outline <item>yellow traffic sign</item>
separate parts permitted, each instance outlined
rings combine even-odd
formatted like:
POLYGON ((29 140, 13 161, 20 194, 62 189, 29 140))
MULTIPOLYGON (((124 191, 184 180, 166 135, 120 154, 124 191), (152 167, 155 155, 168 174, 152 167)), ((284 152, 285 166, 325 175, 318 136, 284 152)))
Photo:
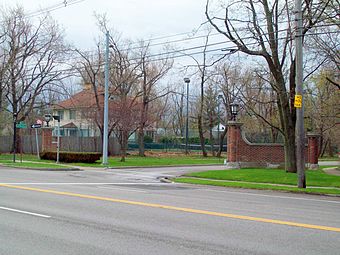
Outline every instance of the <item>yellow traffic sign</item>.
POLYGON ((294 107, 299 108, 303 107, 302 106, 302 95, 295 95, 294 102, 294 107))

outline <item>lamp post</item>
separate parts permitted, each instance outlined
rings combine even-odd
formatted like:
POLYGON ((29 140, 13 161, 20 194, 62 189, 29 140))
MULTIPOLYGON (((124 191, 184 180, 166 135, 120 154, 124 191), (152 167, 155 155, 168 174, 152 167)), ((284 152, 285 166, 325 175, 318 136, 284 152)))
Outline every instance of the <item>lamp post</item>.
POLYGON ((235 102, 234 102, 230 104, 231 109, 232 119, 234 121, 236 121, 236 117, 238 113, 239 109, 239 103, 235 102))
POLYGON ((189 124, 188 122, 189 118, 188 114, 189 104, 189 87, 190 79, 188 78, 184 78, 184 81, 187 85, 187 92, 186 109, 186 138, 185 153, 187 156, 188 152, 188 124, 189 124))
POLYGON ((60 147, 60 116, 56 115, 53 115, 53 119, 57 120, 58 124, 57 135, 57 157, 56 162, 58 165, 59 161, 60 147))
POLYGON ((104 100, 104 114, 103 133, 103 155, 102 164, 106 166, 107 164, 108 166, 108 95, 109 67, 109 31, 107 31, 106 34, 106 40, 105 59, 105 81, 104 100))
POLYGON ((44 117, 45 120, 47 125, 45 126, 49 127, 49 123, 53 118, 51 114, 45 114, 44 117))
POLYGON ((218 95, 218 110, 217 114, 218 124, 217 129, 218 127, 218 144, 219 148, 221 147, 220 136, 220 121, 221 123, 220 118, 220 104, 223 99, 223 96, 222 95, 218 95))

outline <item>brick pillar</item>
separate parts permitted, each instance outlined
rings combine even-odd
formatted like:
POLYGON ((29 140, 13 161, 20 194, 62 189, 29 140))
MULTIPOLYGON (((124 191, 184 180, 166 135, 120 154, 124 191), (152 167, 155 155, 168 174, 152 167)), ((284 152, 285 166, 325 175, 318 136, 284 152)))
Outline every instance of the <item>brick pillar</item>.
POLYGON ((318 164, 319 146, 319 135, 314 133, 307 133, 308 142, 307 157, 307 164, 309 169, 318 169, 318 164))
POLYGON ((233 121, 229 121, 227 125, 228 126, 227 141, 227 167, 230 168, 240 168, 240 160, 239 149, 240 141, 242 140, 241 133, 241 126, 244 124, 239 122, 233 121))
POLYGON ((43 129, 42 127, 42 151, 56 151, 56 144, 51 142, 53 142, 52 132, 53 128, 48 127, 44 127, 43 129))

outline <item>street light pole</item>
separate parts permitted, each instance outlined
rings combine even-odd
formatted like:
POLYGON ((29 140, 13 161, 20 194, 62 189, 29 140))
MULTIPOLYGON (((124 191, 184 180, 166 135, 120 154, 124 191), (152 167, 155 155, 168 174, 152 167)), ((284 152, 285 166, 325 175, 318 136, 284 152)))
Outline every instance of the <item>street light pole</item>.
POLYGON ((104 109, 103 138, 103 155, 102 164, 104 165, 108 165, 108 94, 109 66, 109 33, 107 30, 106 35, 106 41, 105 60, 105 81, 104 100, 104 109))
POLYGON ((186 109, 186 138, 185 153, 187 156, 188 152, 188 130, 189 118, 188 114, 189 104, 189 87, 190 79, 188 78, 184 78, 184 81, 187 85, 187 92, 186 109))

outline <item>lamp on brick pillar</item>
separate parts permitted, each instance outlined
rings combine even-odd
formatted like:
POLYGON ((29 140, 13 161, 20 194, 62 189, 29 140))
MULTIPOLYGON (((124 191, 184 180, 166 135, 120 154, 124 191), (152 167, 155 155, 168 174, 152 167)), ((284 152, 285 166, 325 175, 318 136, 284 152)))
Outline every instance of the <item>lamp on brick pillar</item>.
POLYGON ((229 121, 227 125, 228 126, 227 145, 227 168, 239 168, 241 167, 240 160, 240 147, 239 149, 241 138, 242 140, 241 133, 241 126, 244 124, 239 122, 233 121, 229 121))
POLYGON ((239 104, 236 102, 234 102, 230 104, 230 107, 233 121, 236 121, 236 119, 239 109, 239 104))
POLYGON ((319 146, 319 136, 321 135, 314 133, 307 133, 308 142, 307 159, 308 168, 311 169, 318 169, 319 165, 318 164, 319 146))
POLYGON ((244 123, 236 122, 236 118, 239 110, 239 105, 236 101, 230 104, 230 107, 232 116, 232 120, 228 122, 227 127, 228 125, 227 146, 227 168, 239 168, 241 167, 240 160, 239 149, 241 138, 242 140, 241 133, 241 127, 244 123))

